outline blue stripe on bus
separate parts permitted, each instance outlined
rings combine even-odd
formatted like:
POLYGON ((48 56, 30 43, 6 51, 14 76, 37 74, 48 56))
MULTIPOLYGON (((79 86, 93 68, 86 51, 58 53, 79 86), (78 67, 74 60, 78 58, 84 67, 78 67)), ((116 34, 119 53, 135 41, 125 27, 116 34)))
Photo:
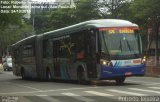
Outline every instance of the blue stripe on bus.
POLYGON ((114 67, 121 66, 122 64, 122 62, 120 61, 116 61, 114 65, 114 67))
POLYGON ((110 78, 118 76, 125 76, 125 73, 130 72, 132 73, 132 76, 144 75, 145 74, 145 70, 146 66, 143 64, 139 65, 131 66, 122 67, 118 67, 116 66, 112 67, 108 67, 101 65, 100 79, 105 78, 110 78))

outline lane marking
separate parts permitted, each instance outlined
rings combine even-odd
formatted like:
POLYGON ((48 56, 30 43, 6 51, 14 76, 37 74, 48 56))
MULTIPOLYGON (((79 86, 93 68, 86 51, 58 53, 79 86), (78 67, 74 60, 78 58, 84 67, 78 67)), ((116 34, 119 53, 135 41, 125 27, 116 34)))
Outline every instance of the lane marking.
POLYGON ((160 89, 160 87, 147 87, 149 88, 156 89, 160 89))
POLYGON ((126 94, 138 96, 148 96, 145 94, 138 93, 132 92, 124 91, 112 89, 108 89, 107 91, 109 91, 113 92, 126 94))
POLYGON ((45 90, 42 92, 46 92, 59 91, 69 91, 76 90, 86 89, 90 89, 94 88, 92 89, 99 88, 101 87, 88 87, 86 88, 73 88, 63 89, 51 90, 45 90))
POLYGON ((40 95, 36 95, 34 96, 40 97, 50 102, 62 102, 58 100, 53 97, 51 97, 45 94, 38 94, 40 95))
POLYGON ((37 95, 34 95, 39 97, 44 96, 49 96, 45 94, 41 94, 37 95))
POLYGON ((20 85, 21 86, 26 87, 24 88, 34 89, 32 90, 43 91, 39 89, 33 87, 20 85))
POLYGON ((80 95, 68 92, 64 93, 60 93, 67 96, 72 97, 78 100, 86 102, 97 102, 95 100, 81 96, 80 95))
POLYGON ((6 95, 9 94, 7 95, 20 94, 25 94, 29 93, 28 94, 41 92, 43 91, 28 91, 30 92, 12 92, 4 93, 0 93, 0 95, 6 95))
POLYGON ((159 85, 160 83, 155 83, 151 82, 139 81, 131 80, 127 80, 125 81, 135 82, 139 83, 139 82, 143 84, 144 85, 159 85))
POLYGON ((146 85, 160 85, 160 83, 152 83, 150 84, 143 84, 146 85))
POLYGON ((93 94, 99 96, 114 96, 114 95, 103 93, 95 91, 83 91, 90 94, 93 94))
POLYGON ((16 84, 11 82, 5 82, 3 83, 10 84, 15 85, 15 86, 28 88, 34 90, 39 91, 43 91, 40 89, 28 86, 16 84))
POLYGON ((129 89, 138 91, 149 92, 160 94, 160 91, 149 90, 145 89, 133 88, 127 88, 129 89))
POLYGON ((69 93, 60 93, 67 96, 81 96, 73 93, 67 92, 69 93))
POLYGON ((9 95, 14 94, 21 94, 25 93, 23 94, 28 93, 28 94, 31 93, 40 93, 49 92, 62 91, 67 91, 78 90, 85 89, 89 89, 102 88, 100 87, 89 87, 85 88, 73 88, 63 89, 49 90, 33 91, 31 91, 25 92, 27 91, 19 92, 10 92, 4 93, 0 93, 0 95, 4 95, 9 94, 9 95))

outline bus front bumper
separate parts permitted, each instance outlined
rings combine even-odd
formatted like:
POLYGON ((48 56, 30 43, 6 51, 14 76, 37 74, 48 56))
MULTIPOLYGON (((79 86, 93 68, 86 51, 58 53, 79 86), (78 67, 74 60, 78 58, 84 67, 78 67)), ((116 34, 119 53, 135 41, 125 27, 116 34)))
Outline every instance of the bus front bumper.
POLYGON ((137 76, 144 76, 145 75, 145 71, 146 67, 145 64, 141 64, 141 65, 130 66, 120 67, 109 67, 101 65, 100 68, 100 74, 99 79, 105 80, 106 79, 114 79, 116 77, 122 77, 137 76))

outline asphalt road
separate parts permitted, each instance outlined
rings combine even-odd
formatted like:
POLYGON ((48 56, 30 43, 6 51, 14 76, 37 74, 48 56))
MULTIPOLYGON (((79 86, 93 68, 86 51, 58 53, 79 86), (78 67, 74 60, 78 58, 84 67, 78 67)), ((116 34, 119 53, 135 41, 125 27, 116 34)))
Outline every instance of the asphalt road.
POLYGON ((107 81, 93 82, 92 84, 88 85, 80 85, 75 82, 66 82, 62 81, 50 82, 45 82, 33 80, 23 80, 19 77, 14 76, 11 71, 0 72, 0 102, 160 102, 160 78, 148 77, 131 77, 127 78, 124 84, 120 86, 116 85, 114 81, 107 81))

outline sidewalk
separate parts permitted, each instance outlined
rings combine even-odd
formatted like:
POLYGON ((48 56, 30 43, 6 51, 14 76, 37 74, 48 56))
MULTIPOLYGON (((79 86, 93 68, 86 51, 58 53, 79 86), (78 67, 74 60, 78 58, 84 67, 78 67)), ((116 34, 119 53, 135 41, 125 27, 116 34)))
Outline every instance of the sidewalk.
POLYGON ((157 67, 153 66, 147 66, 146 69, 146 76, 159 77, 160 77, 160 66, 157 67))
POLYGON ((160 61, 158 66, 155 66, 155 58, 153 57, 151 57, 147 60, 146 65, 146 76, 159 77, 160 77, 160 61))

